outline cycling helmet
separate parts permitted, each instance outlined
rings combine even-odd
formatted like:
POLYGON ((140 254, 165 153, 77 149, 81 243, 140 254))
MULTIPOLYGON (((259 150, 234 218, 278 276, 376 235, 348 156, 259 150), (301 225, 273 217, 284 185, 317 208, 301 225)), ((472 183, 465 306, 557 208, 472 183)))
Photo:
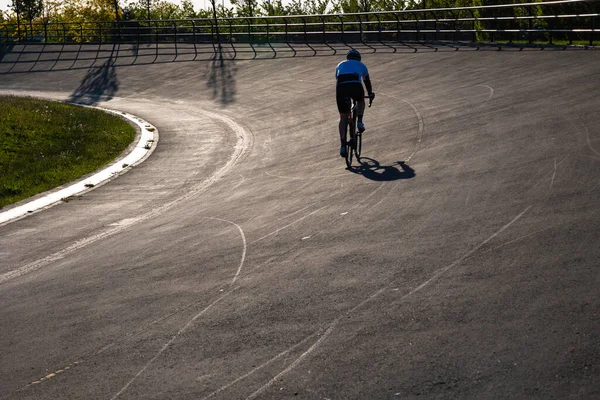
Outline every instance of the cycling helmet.
POLYGON ((347 54, 346 57, 347 61, 351 59, 361 61, 361 57, 360 53, 356 50, 355 49, 351 49, 347 54))

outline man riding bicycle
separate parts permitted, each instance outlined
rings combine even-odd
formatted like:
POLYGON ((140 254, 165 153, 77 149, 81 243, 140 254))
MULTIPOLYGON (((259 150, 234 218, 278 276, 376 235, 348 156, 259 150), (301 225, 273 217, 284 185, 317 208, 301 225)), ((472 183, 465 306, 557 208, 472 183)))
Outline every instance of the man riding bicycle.
POLYGON ((371 101, 374 99, 375 95, 372 90, 372 87, 367 67, 361 61, 361 55, 357 50, 353 49, 346 54, 346 60, 339 63, 336 68, 336 99, 338 110, 340 114, 339 129, 341 143, 340 152, 341 157, 346 157, 346 133, 350 111, 350 98, 354 99, 357 105, 356 112, 358 121, 357 125, 359 132, 363 132, 365 128, 362 120, 365 108, 363 80, 371 101))

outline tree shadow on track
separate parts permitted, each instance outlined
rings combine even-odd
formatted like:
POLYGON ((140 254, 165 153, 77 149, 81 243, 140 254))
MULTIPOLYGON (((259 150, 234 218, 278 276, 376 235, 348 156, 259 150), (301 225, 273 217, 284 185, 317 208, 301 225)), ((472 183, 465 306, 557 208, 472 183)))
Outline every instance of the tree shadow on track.
POLYGON ((222 46, 219 46, 206 74, 207 83, 207 87, 212 90, 212 96, 214 100, 218 100, 221 104, 226 105, 235 101, 236 87, 235 75, 237 70, 235 63, 232 59, 231 54, 226 51, 222 46))
POLYGON ((101 101, 107 101, 113 98, 119 87, 119 81, 117 76, 113 58, 109 57, 102 66, 89 69, 83 80, 70 96, 69 101, 87 105, 94 105, 101 101))
POLYGON ((0 61, 1 63, 5 55, 11 52, 13 48, 13 45, 9 44, 0 43, 0 61))
POLYGON ((391 181, 414 178, 416 175, 415 171, 403 161, 399 161, 392 165, 382 165, 375 159, 367 157, 361 157, 359 161, 361 166, 351 168, 350 171, 361 175, 370 180, 377 181, 391 181), (396 164, 401 168, 399 169, 395 166, 396 164))

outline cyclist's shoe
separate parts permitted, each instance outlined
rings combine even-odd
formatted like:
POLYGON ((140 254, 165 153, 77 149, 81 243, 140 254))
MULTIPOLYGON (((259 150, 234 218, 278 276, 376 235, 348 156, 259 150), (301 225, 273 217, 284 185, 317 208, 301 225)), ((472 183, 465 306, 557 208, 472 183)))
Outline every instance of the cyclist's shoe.
POLYGON ((365 131, 365 127, 363 123, 359 121, 357 124, 358 131, 361 133, 363 133, 365 131))
POLYGON ((345 158, 347 153, 346 149, 346 145, 342 145, 340 148, 340 156, 345 158))

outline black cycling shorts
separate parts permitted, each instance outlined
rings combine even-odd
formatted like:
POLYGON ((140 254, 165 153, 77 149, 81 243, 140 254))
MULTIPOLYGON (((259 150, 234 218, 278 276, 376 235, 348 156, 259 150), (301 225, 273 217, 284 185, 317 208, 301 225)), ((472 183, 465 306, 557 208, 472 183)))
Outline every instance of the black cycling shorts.
POLYGON ((336 100, 339 113, 350 113, 350 97, 356 101, 364 100, 364 89, 362 84, 358 82, 347 82, 349 83, 337 84, 336 87, 336 100))

